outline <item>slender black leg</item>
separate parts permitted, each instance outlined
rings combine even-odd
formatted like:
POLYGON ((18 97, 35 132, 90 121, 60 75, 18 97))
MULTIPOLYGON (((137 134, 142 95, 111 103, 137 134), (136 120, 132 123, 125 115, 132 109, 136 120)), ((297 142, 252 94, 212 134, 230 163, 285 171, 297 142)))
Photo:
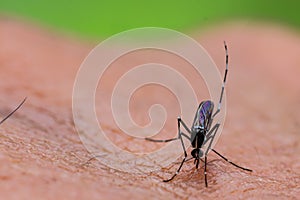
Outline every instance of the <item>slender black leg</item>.
POLYGON ((213 126, 213 127, 209 132, 207 135, 206 139, 203 144, 204 145, 210 140, 209 146, 208 146, 204 155, 205 155, 204 162, 204 172, 205 182, 205 186, 208 187, 207 178, 207 156, 208 152, 211 148, 212 142, 213 142, 218 129, 220 125, 218 122, 217 124, 213 126))
POLYGON ((164 143, 176 140, 180 139, 177 137, 177 138, 168 139, 164 140, 161 140, 149 138, 146 138, 144 139, 152 142, 164 142, 164 143))
POLYGON ((225 157, 216 151, 217 150, 212 149, 213 152, 215 153, 227 162, 238 168, 242 169, 243 170, 252 172, 252 170, 247 168, 242 167, 230 161, 225 157))
POLYGON ((221 92, 220 98, 219 100, 218 107, 216 111, 213 115, 212 117, 216 117, 214 116, 216 115, 220 112, 222 99, 223 97, 224 89, 226 81, 227 74, 228 70, 228 53, 227 46, 224 40, 224 44, 226 56, 226 66, 223 82, 221 92))
POLYGON ((191 134, 191 131, 187 126, 183 120, 179 117, 177 118, 179 130, 180 130, 180 124, 182 124, 186 131, 191 134))
POLYGON ((205 182, 205 186, 208 187, 207 178, 207 156, 205 156, 204 165, 204 170, 205 182))
POLYGON ((177 140, 181 138, 181 136, 183 136, 190 140, 190 137, 184 133, 182 132, 181 131, 180 124, 182 124, 186 130, 190 133, 191 133, 190 129, 189 129, 180 117, 177 119, 178 127, 178 137, 176 138, 167 139, 163 140, 148 138, 146 138, 144 139, 152 142, 164 142, 164 143, 173 141, 177 140))
POLYGON ((205 157, 208 153, 208 152, 211 148, 212 142, 213 142, 218 129, 220 125, 219 123, 218 123, 214 125, 212 129, 211 129, 207 135, 205 140, 203 144, 204 145, 210 140, 209 146, 207 148, 205 153, 205 157))
POLYGON ((23 105, 26 100, 26 98, 24 98, 24 100, 10 113, 3 119, 0 121, 0 125, 1 124, 11 116, 23 105))
MULTIPOLYGON (((182 146, 184 151, 184 154, 185 156, 180 165, 180 166, 176 172, 170 179, 164 180, 164 182, 168 182, 170 181, 179 173, 184 162, 186 162, 192 159, 194 159, 194 157, 193 157, 186 159, 187 157, 187 155, 184 144, 183 143, 182 138, 180 138, 182 142, 182 146)), ((197 168, 198 168, 199 160, 201 160, 204 164, 205 162, 205 166, 206 168, 206 164, 207 162, 200 158, 194 161, 197 162, 196 167, 197 168)), ((183 135, 183 133, 180 134, 183 135)), ((184 136, 186 136, 185 134, 184 136)))
POLYGON ((186 156, 185 156, 180 165, 178 169, 174 175, 169 179, 165 180, 162 181, 164 182, 168 182, 174 179, 174 177, 178 174, 179 174, 180 171, 183 165, 183 164, 186 160, 186 156))
POLYGON ((178 169, 174 175, 169 179, 165 180, 162 181, 167 182, 168 182, 174 179, 174 178, 180 171, 182 167, 184 162, 186 161, 187 155, 186 151, 182 137, 183 133, 180 132, 180 119, 178 119, 178 125, 179 137, 181 141, 182 146, 184 153, 184 158, 181 163, 178 169))
POLYGON ((186 149, 183 141, 182 136, 183 136, 190 140, 190 137, 181 131, 180 125, 182 124, 185 129, 191 134, 191 132, 189 128, 186 125, 181 119, 180 116, 177 120, 178 126, 178 136, 179 137, 170 139, 162 140, 158 140, 149 138, 145 138, 146 140, 154 142, 168 142, 180 139, 181 143, 184 153, 184 158, 181 163, 178 169, 174 175, 169 179, 165 180, 162 181, 167 182, 168 182, 174 179, 174 178, 180 171, 182 167, 184 162, 186 161, 187 155, 186 149))

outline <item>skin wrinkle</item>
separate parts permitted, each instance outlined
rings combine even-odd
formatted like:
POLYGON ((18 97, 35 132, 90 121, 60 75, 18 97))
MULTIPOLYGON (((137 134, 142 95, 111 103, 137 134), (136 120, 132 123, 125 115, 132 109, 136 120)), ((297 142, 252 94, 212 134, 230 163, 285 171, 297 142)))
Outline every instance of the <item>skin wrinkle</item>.
MULTIPOLYGON (((298 75, 300 71, 297 65, 300 61, 295 51, 300 52, 300 42, 299 35, 282 27, 254 24, 228 24, 195 35, 196 39, 206 48, 222 72, 224 68, 223 40, 226 39, 230 58, 228 77, 225 89, 227 97, 227 115, 222 135, 214 148, 232 161, 255 171, 251 173, 242 171, 225 162, 212 153, 208 155, 207 173, 208 177, 208 189, 204 186, 203 162, 196 171, 192 160, 184 164, 180 173, 169 183, 163 183, 162 180, 171 177, 177 170, 181 157, 171 165, 147 174, 131 174, 108 168, 96 159, 86 163, 92 155, 84 148, 74 127, 71 106, 72 87, 78 67, 93 46, 48 33, 27 23, 0 18, 0 32, 2 45, 0 47, 0 65, 4 72, 0 74, 1 113, 5 113, 20 97, 28 96, 27 103, 0 127, 0 196, 6 199, 97 199, 118 199, 122 198, 135 199, 250 199, 296 199, 300 193, 299 135, 297 129, 300 123, 299 112, 299 84, 298 75), (287 59, 290 65, 281 66, 287 59), (277 50, 280 46, 284 45, 285 49, 277 50)), ((137 140, 117 136, 122 133, 109 122, 104 120, 104 126, 114 137, 116 143, 128 148, 132 145, 138 149, 137 140)), ((176 134, 176 116, 165 128, 176 134)), ((140 142, 152 151, 162 145, 140 142)), ((171 132, 162 132, 157 138, 172 136, 171 132)), ((100 106, 99 111, 107 112, 100 106)), ((141 96, 148 95, 145 91, 141 96)), ((107 84, 113 84, 108 80, 107 84)))

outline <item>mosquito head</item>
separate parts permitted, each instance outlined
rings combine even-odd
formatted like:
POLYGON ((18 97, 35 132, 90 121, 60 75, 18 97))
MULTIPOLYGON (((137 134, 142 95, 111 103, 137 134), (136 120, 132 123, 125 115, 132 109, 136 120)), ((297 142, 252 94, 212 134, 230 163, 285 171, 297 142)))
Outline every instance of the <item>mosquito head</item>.
POLYGON ((196 159, 200 159, 203 155, 203 153, 201 149, 195 148, 197 149, 193 149, 191 153, 192 157, 196 159))

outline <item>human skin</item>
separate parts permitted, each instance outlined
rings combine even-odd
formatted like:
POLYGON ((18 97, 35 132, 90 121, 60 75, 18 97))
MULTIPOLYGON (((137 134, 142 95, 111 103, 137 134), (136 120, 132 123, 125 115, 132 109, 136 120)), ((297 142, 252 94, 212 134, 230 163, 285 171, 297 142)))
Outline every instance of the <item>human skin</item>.
MULTIPOLYGON (((300 126, 300 81, 298 77, 300 73, 300 38, 297 32, 282 26, 244 22, 228 24, 216 27, 191 35, 202 44, 212 57, 223 74, 224 58, 223 39, 228 42, 230 65, 226 86, 227 104, 227 113, 222 135, 214 148, 233 161, 254 171, 250 173, 240 170, 227 163, 212 153, 208 154, 208 189, 204 184, 203 168, 196 170, 192 162, 186 163, 176 178, 172 182, 164 183, 162 179, 170 177, 177 169, 179 160, 169 166, 150 173, 138 174, 128 173, 112 169, 95 160, 88 161, 93 155, 86 150, 79 137, 74 126, 72 114, 72 91, 77 71, 82 61, 93 47, 93 44, 79 42, 64 36, 38 28, 31 24, 4 18, 0 18, 0 85, 1 103, 0 110, 2 118, 13 109, 26 96, 27 100, 21 108, 0 127, 0 199, 155 199, 297 199, 300 195, 300 136, 298 130, 300 126)), ((148 103, 147 93, 142 93, 144 104, 148 103)), ((148 143, 144 148, 150 148, 154 145, 148 143)), ((137 108, 133 107, 132 113, 138 112, 137 108)), ((171 120, 176 126, 176 118, 171 120)), ((131 144, 132 140, 124 144, 131 144)))

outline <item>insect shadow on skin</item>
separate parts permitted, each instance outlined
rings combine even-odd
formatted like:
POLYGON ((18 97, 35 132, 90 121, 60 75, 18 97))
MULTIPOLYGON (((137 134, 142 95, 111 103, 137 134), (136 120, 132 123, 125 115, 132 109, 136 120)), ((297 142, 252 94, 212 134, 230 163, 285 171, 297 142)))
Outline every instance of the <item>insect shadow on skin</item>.
POLYGON ((24 103, 26 101, 27 97, 25 97, 21 103, 12 111, 5 117, 0 121, 0 125, 13 115, 24 103))
POLYGON ((252 172, 252 170, 247 168, 242 167, 230 161, 211 147, 219 127, 221 123, 217 123, 211 128, 212 123, 215 116, 219 113, 221 109, 221 105, 224 91, 228 69, 228 52, 226 43, 224 40, 224 44, 226 56, 226 67, 222 87, 219 101, 217 110, 213 113, 214 107, 214 103, 210 100, 205 100, 200 103, 196 112, 194 120, 191 129, 189 129, 183 120, 179 116, 177 120, 178 128, 178 137, 169 139, 161 140, 156 139, 146 138, 145 139, 152 142, 160 142, 165 143, 177 140, 180 140, 184 153, 184 157, 178 169, 174 175, 169 179, 163 180, 164 182, 168 182, 174 179, 174 178, 180 171, 184 163, 189 160, 194 159, 194 164, 196 165, 196 169, 198 169, 200 160, 204 163, 204 168, 205 186, 208 187, 207 178, 207 154, 210 149, 216 154, 229 163, 236 167, 246 171, 252 172), (185 146, 183 141, 183 137, 187 138, 191 143, 193 149, 191 152, 191 158, 187 159, 187 154, 185 146), (203 152, 202 148, 205 144, 209 144, 205 152, 203 152), (181 132, 181 124, 188 133, 188 134, 181 132), (204 156, 204 160, 202 159, 204 156))

